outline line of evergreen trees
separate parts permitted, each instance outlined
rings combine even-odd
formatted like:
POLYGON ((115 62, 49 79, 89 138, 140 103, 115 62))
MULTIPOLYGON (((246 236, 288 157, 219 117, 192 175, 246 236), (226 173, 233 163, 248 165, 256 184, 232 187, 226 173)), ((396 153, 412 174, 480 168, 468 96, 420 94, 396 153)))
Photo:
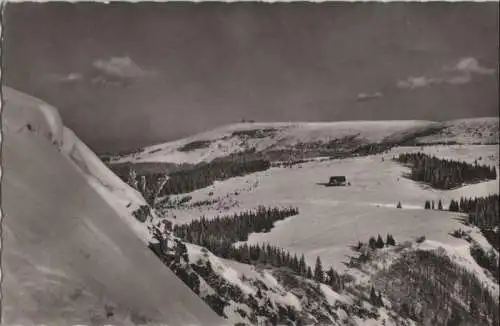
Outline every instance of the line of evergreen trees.
POLYGON ((133 166, 123 167, 115 169, 115 173, 124 181, 129 185, 141 193, 149 205, 154 206, 157 198, 166 196, 191 192, 200 189, 205 188, 211 185, 216 181, 220 181, 257 172, 264 171, 270 168, 271 164, 269 160, 258 158, 250 158, 245 154, 237 155, 235 154, 226 159, 217 159, 208 163, 201 163, 197 165, 188 165, 184 167, 176 169, 168 173, 150 173, 152 172, 137 173, 133 166))
POLYGON ((226 258, 247 264, 258 265, 269 265, 273 267, 280 268, 284 267, 288 268, 298 275, 311 280, 329 285, 335 291, 341 291, 344 287, 342 277, 331 267, 327 270, 323 270, 323 266, 320 256, 317 257, 314 269, 307 265, 305 259, 304 255, 298 256, 284 249, 269 244, 249 245, 246 243, 237 247, 232 246, 229 251, 226 258))
MULTIPOLYGON (((436 208, 435 202, 434 200, 430 201, 431 200, 426 200, 424 206, 424 207, 426 210, 430 209, 435 210, 436 208)), ((439 210, 443 210, 443 204, 441 200, 442 199, 439 199, 437 205, 437 209, 439 210)))
POLYGON ((271 165, 269 161, 261 159, 252 160, 248 160, 244 159, 234 161, 224 160, 219 160, 208 163, 204 163, 187 170, 176 171, 171 173, 159 193, 160 196, 185 193, 204 188, 212 185, 214 181, 219 181, 228 179, 234 177, 243 176, 248 174, 268 170, 271 165))
MULTIPOLYGON (((376 239, 374 236, 370 237, 369 241, 368 242, 368 246, 372 249, 381 249, 385 247, 386 246, 395 246, 396 242, 394 238, 391 234, 387 234, 385 243, 382 238, 380 234, 379 234, 376 239)), ((359 251, 362 248, 364 244, 362 242, 358 242, 357 248, 355 249, 359 251)))
POLYGON ((468 198, 461 197, 459 201, 455 200, 450 201, 449 211, 456 212, 462 212, 468 214, 468 222, 480 228, 484 236, 493 247, 499 250, 500 236, 499 195, 495 194, 484 197, 468 198))
POLYGON ((212 141, 208 140, 196 140, 198 141, 193 141, 186 144, 178 148, 177 150, 181 152, 187 152, 203 148, 207 148, 211 145, 212 141))
MULTIPOLYGON (((175 244, 169 241, 170 245, 167 244, 167 239, 162 236, 159 229, 154 229, 153 234, 158 243, 150 243, 149 248, 187 285, 197 294, 219 315, 226 318, 225 309, 231 301, 247 305, 251 310, 250 314, 246 311, 237 311, 242 317, 248 317, 251 322, 257 324, 259 317, 269 322, 265 325, 289 324, 295 321, 295 325, 302 325, 305 317, 291 307, 273 304, 265 292, 269 288, 263 283, 258 281, 253 284, 258 288, 256 295, 246 295, 238 286, 227 281, 218 272, 214 270, 209 259, 204 261, 200 259, 196 262, 190 262, 186 247, 179 239, 174 239, 175 244), (202 296, 200 290, 201 278, 216 292, 202 296)), ((303 255, 299 260, 296 255, 292 257, 288 252, 269 245, 254 246, 246 246, 247 251, 242 246, 238 252, 242 253, 247 252, 253 257, 260 257, 261 261, 276 267, 287 267, 294 266, 292 273, 296 276, 301 275, 302 271, 306 270, 306 276, 314 280, 323 282, 330 285, 335 290, 340 291, 343 287, 341 277, 331 267, 326 273, 322 272, 321 262, 318 257, 314 274, 306 264, 303 255)), ((312 311, 317 316, 321 316, 320 311, 312 311)))
POLYGON ((449 211, 456 212, 463 212, 469 214, 469 222, 481 228, 491 228, 500 227, 499 206, 499 194, 495 194, 485 197, 467 198, 461 197, 459 201, 451 200, 449 207, 449 211))
POLYGON ((266 208, 262 206, 255 211, 249 211, 237 214, 209 219, 203 218, 193 221, 188 224, 174 226, 173 234, 185 241, 204 247, 217 256, 248 264, 259 265, 268 265, 279 268, 286 267, 306 278, 330 285, 334 290, 339 291, 343 288, 343 282, 341 276, 331 268, 327 271, 323 270, 320 257, 317 258, 314 270, 309 266, 307 266, 303 255, 299 258, 296 254, 292 254, 286 250, 269 244, 249 245, 245 243, 239 246, 233 246, 237 241, 247 241, 249 233, 260 232, 269 232, 275 222, 299 214, 298 209, 293 207, 287 208, 266 208))
POLYGON ((401 163, 411 165, 411 171, 408 176, 411 180, 424 182, 437 189, 450 189, 462 186, 465 183, 472 183, 487 180, 491 180, 496 179, 496 169, 487 165, 478 165, 477 161, 473 164, 451 160, 441 159, 420 152, 418 153, 401 153, 395 160, 401 163))
POLYGON ((198 220, 192 220, 189 224, 177 225, 173 228, 174 235, 188 242, 196 244, 205 247, 211 251, 216 250, 218 245, 211 242, 219 242, 224 239, 231 244, 240 241, 247 241, 249 233, 262 232, 269 232, 276 221, 283 220, 291 216, 297 215, 299 212, 298 208, 293 207, 283 208, 268 208, 261 206, 254 211, 248 211, 225 216, 217 216, 211 220, 204 217, 198 220))

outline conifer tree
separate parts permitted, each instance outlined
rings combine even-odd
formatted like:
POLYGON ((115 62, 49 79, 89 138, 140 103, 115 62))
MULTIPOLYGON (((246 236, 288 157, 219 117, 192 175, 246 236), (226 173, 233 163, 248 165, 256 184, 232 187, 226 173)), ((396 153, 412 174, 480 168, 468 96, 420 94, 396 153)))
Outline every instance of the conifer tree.
POLYGON ((307 267, 306 278, 311 279, 313 278, 313 274, 310 266, 307 267))
MULTIPOLYGON (((306 276, 307 270, 307 268, 304 255, 302 254, 298 265, 299 269, 299 274, 303 276, 306 276)), ((296 259, 296 256, 295 257, 296 259)))
POLYGON ((396 244, 394 239, 392 235, 391 234, 387 234, 386 243, 387 246, 395 246, 396 244))
POLYGON ((329 285, 333 290, 338 292, 342 290, 342 282, 341 278, 336 271, 335 272, 331 266, 327 273, 327 281, 329 285))
POLYGON ((375 249, 376 247, 376 239, 374 237, 370 237, 369 242, 369 246, 371 249, 375 249))
POLYGON ((320 283, 323 283, 324 279, 323 270, 321 260, 319 256, 317 256, 314 272, 314 280, 320 283))
POLYGON ((385 245, 383 240, 380 235, 380 233, 377 238, 376 244, 376 248, 380 248, 378 249, 384 248, 384 244, 385 245))

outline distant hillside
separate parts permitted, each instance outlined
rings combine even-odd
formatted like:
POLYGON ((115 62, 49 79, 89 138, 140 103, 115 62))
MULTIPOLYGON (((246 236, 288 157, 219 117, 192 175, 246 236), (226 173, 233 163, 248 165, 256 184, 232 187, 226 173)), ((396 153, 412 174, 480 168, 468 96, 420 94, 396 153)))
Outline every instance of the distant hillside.
POLYGON ((244 123, 229 125, 183 139, 139 149, 130 152, 105 157, 111 163, 145 163, 196 164, 239 153, 252 154, 259 154, 273 160, 284 160, 323 156, 331 157, 381 152, 393 146, 401 145, 452 144, 487 144, 498 143, 498 118, 481 118, 450 121, 442 123, 427 121, 359 121, 308 123, 244 123))
POLYGON ((498 144, 499 140, 499 117, 490 117, 488 118, 478 118, 454 120, 443 123, 444 128, 435 134, 417 138, 416 142, 422 144, 498 144))

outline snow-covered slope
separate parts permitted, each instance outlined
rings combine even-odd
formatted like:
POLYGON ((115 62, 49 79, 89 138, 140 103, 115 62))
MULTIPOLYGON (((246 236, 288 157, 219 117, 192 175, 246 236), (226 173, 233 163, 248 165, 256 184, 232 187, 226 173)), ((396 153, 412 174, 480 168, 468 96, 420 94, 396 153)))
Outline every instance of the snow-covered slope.
POLYGON ((72 131, 64 126, 56 108, 44 102, 10 88, 5 88, 4 98, 9 104, 9 115, 4 117, 6 131, 27 132, 38 135, 52 142, 87 179, 89 183, 113 208, 134 231, 145 241, 149 240, 150 236, 143 224, 131 217, 131 213, 143 205, 147 204, 142 195, 125 183, 111 171, 107 167, 72 131), (34 104, 38 109, 33 109, 34 104), (11 103, 10 99, 15 99, 11 103))
POLYGON ((38 324, 111 324, 130 325, 147 323, 157 323, 171 325, 224 325, 225 321, 219 317, 150 252, 143 241, 148 239, 129 212, 145 202, 141 196, 114 176, 72 132, 64 127, 55 108, 39 100, 8 88, 4 88, 3 127, 4 134, 2 157, 3 168, 2 191, 3 226, 2 275, 2 310, 4 323, 29 325, 38 324))
POLYGON ((185 205, 168 211, 169 216, 175 216, 173 223, 185 223, 202 216, 209 218, 254 209, 260 205, 269 206, 295 206, 299 208, 300 214, 275 223, 275 227, 268 233, 254 233, 249 236, 249 244, 270 243, 295 253, 304 254, 309 265, 313 265, 318 254, 326 266, 332 265, 338 270, 344 270, 347 257, 352 254, 351 246, 360 241, 366 242, 372 236, 392 234, 398 242, 412 241, 421 236, 444 245, 462 247, 465 242, 448 235, 456 229, 465 227, 458 219, 460 214, 441 211, 424 210, 424 200, 441 200, 447 208, 451 199, 458 199, 462 196, 477 197, 498 193, 499 179, 475 184, 448 191, 442 191, 423 186, 402 176, 409 169, 390 159, 395 155, 405 152, 420 151, 442 158, 450 158, 472 162, 477 158, 481 164, 495 165, 498 171, 499 153, 498 146, 492 145, 477 146, 457 145, 455 146, 403 147, 395 148, 388 153, 365 157, 309 162, 290 168, 274 167, 266 171, 216 182, 212 186, 179 196, 192 196, 191 200, 185 205), (327 182, 330 175, 344 175, 351 183, 351 187, 325 187, 317 183, 327 182), (213 200, 214 204, 201 206, 189 205, 206 200, 213 200), (402 203, 402 209, 395 208, 398 201, 402 203))
POLYGON ((145 148, 135 153, 112 159, 112 162, 152 162, 187 163, 195 164, 204 161, 210 161, 218 157, 222 157, 246 150, 256 150, 257 152, 288 149, 301 144, 308 144, 321 142, 325 143, 349 138, 348 142, 364 145, 370 143, 377 143, 389 138, 396 138, 412 132, 422 131, 439 124, 433 122, 408 120, 409 121, 359 121, 304 123, 242 123, 225 126, 180 140, 145 148))
MULTIPOLYGON (((62 151, 70 160, 83 174, 87 179, 89 183, 111 206, 118 214, 134 231, 137 235, 147 243, 152 238, 144 224, 133 218, 131 214, 141 206, 148 205, 140 193, 125 183, 111 171, 106 166, 70 129, 64 127, 63 132, 63 142, 62 151)), ((154 223, 156 218, 153 214, 147 224, 154 223)))
POLYGON ((485 118, 479 118, 463 119, 448 121, 444 123, 444 128, 439 133, 432 135, 421 137, 417 139, 418 142, 426 144, 445 143, 470 144, 498 144, 499 140, 499 117, 487 117, 485 118))
POLYGON ((266 152, 301 148, 302 149, 321 144, 326 145, 330 142, 339 141, 332 147, 341 150, 345 146, 374 144, 401 140, 408 136, 414 135, 414 142, 424 144, 446 143, 469 144, 487 144, 498 143, 498 117, 482 118, 455 120, 442 123, 427 121, 410 120, 394 121, 356 121, 305 123, 244 123, 228 125, 183 139, 140 149, 130 154, 113 157, 110 162, 146 162, 189 163, 194 164, 248 150, 254 150, 258 152, 266 152))
POLYGON ((326 284, 320 284, 297 275, 286 269, 258 267, 217 257, 203 248, 192 244, 186 244, 190 262, 203 269, 210 265, 211 274, 200 282, 200 295, 217 293, 227 300, 223 312, 233 324, 256 325, 269 325, 269 315, 278 315, 278 325, 292 325, 291 321, 285 322, 282 318, 286 316, 295 315, 300 321, 294 325, 326 325, 330 326, 343 325, 414 325, 411 321, 399 316, 389 309, 373 307, 365 297, 354 294, 350 291, 343 291, 339 293, 326 284), (370 318, 359 318, 370 309, 375 315, 370 318), (392 316, 387 315, 388 309, 392 316))

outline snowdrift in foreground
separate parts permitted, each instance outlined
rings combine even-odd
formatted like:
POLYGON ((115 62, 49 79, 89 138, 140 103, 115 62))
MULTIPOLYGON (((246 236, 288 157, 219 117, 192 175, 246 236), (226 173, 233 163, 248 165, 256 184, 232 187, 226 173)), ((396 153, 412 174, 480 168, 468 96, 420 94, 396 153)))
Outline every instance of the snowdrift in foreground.
POLYGON ((3 162, 2 199, 4 233, 2 259, 3 276, 2 293, 3 322, 7 324, 74 324, 79 323, 96 325, 108 324, 131 325, 150 323, 173 325, 224 325, 225 321, 220 318, 149 251, 142 240, 136 237, 133 217, 119 207, 120 202, 139 206, 143 199, 110 173, 91 151, 63 126, 56 109, 43 102, 8 88, 3 88, 6 101, 3 110, 3 162), (108 204, 101 195, 109 196, 108 204), (130 218, 128 225, 123 222, 130 218))

